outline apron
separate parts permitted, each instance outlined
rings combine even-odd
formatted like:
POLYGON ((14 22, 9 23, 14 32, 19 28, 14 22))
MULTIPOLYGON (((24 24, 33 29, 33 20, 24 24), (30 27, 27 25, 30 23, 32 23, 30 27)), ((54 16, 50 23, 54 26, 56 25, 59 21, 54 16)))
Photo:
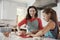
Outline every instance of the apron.
POLYGON ((38 26, 38 20, 33 20, 35 21, 30 22, 32 21, 27 21, 27 22, 28 28, 27 26, 28 33, 37 31, 39 29, 38 26))

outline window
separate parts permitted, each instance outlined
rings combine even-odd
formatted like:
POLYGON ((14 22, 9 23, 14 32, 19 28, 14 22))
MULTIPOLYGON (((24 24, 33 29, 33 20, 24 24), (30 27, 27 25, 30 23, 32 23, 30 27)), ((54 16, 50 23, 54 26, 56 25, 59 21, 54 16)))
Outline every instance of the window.
POLYGON ((26 14, 26 8, 22 7, 18 8, 17 9, 17 20, 18 18, 17 22, 19 22, 25 18, 26 14))

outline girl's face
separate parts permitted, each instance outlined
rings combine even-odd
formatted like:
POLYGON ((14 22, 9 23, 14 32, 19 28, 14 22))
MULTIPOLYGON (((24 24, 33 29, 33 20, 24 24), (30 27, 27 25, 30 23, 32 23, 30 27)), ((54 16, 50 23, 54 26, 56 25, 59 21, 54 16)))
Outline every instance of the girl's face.
POLYGON ((50 19, 51 14, 49 13, 50 14, 43 13, 43 19, 48 22, 50 19))
POLYGON ((29 11, 29 13, 31 17, 35 17, 36 11, 34 8, 30 8, 29 11))

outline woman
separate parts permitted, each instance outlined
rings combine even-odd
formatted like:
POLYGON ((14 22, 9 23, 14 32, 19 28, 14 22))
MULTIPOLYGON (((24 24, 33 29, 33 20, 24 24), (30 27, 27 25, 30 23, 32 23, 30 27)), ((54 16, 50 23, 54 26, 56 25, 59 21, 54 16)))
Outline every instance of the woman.
POLYGON ((27 14, 25 19, 18 23, 18 27, 20 28, 20 26, 24 24, 28 25, 27 29, 28 31, 28 33, 35 33, 39 30, 43 29, 42 26, 41 18, 40 20, 38 17, 38 12, 35 6, 30 6, 27 10, 27 14))
POLYGON ((44 20, 48 22, 48 23, 45 28, 34 35, 35 34, 31 34, 31 36, 36 36, 36 37, 40 36, 45 35, 45 37, 53 38, 57 38, 59 31, 57 22, 57 18, 56 11, 50 8, 46 8, 43 10, 43 14, 44 20))

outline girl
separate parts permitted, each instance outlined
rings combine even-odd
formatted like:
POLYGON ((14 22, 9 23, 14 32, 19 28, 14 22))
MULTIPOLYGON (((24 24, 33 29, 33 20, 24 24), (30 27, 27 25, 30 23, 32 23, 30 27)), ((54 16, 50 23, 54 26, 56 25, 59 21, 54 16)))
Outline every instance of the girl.
POLYGON ((20 26, 24 24, 28 25, 27 29, 28 31, 28 33, 36 33, 38 31, 43 29, 41 20, 42 19, 38 18, 38 12, 35 6, 30 6, 27 10, 27 14, 25 19, 18 23, 18 27, 20 28, 20 26))
POLYGON ((59 32, 58 28, 57 19, 56 11, 50 8, 46 8, 43 10, 43 14, 44 20, 48 22, 48 23, 45 28, 34 35, 35 34, 31 34, 31 36, 36 36, 36 37, 40 36, 45 35, 45 37, 53 38, 57 38, 59 32))

